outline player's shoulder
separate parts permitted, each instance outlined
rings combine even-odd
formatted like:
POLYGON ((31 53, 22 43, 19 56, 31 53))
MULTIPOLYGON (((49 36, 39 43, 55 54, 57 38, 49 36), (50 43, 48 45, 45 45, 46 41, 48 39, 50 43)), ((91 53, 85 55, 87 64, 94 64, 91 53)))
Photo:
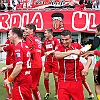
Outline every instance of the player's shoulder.
POLYGON ((20 51, 25 51, 25 50, 30 48, 25 44, 27 43, 21 42, 17 44, 18 45, 13 48, 17 51, 19 50, 20 51))
POLYGON ((62 50, 63 48, 64 50, 64 46, 60 44, 59 43, 56 47, 56 49, 62 50))
POLYGON ((72 46, 76 48, 81 48, 82 47, 81 44, 80 44, 76 42, 75 43, 71 43, 71 47, 72 46))
POLYGON ((56 41, 59 39, 57 37, 53 37, 53 40, 56 41))

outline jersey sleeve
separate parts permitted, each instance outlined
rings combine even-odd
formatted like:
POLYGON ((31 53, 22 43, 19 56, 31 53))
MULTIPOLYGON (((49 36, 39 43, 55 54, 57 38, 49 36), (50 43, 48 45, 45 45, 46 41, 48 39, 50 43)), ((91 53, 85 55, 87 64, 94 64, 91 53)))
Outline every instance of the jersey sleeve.
POLYGON ((100 56, 100 51, 98 50, 94 50, 94 54, 98 56, 100 56))
POLYGON ((61 52, 61 45, 60 44, 55 47, 55 52, 61 52))
POLYGON ((7 46, 3 47, 3 49, 5 52, 10 50, 13 49, 13 44, 8 44, 7 46))

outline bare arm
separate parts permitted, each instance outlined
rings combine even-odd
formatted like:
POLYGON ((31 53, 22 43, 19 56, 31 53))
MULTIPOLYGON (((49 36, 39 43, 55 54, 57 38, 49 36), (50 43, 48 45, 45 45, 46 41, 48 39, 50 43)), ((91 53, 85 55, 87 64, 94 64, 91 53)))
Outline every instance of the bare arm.
POLYGON ((0 44, 0 47, 3 47, 7 45, 8 44, 0 44))
POLYGON ((72 50, 65 52, 55 52, 55 57, 59 59, 61 59, 68 56, 72 54, 79 55, 80 55, 81 51, 77 49, 76 50, 72 50))
POLYGON ((47 55, 54 53, 56 51, 54 50, 46 52, 45 51, 45 56, 49 56, 47 55))
POLYGON ((14 69, 10 76, 13 78, 14 78, 21 72, 22 68, 22 64, 17 64, 14 69))
POLYGON ((87 61, 85 66, 83 70, 82 71, 82 75, 86 75, 84 76, 88 75, 88 70, 92 63, 92 59, 89 57, 86 58, 87 61))
POLYGON ((6 67, 3 67, 0 71, 2 73, 6 72, 8 70, 13 68, 13 64, 9 64, 11 65, 6 65, 6 67))
POLYGON ((3 52, 3 49, 0 48, 0 52, 3 52))

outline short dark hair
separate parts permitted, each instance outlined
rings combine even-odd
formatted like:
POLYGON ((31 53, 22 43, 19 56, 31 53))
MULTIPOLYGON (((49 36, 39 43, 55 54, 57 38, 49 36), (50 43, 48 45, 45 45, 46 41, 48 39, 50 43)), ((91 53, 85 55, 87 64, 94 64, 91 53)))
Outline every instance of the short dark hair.
POLYGON ((61 34, 63 36, 68 36, 66 35, 72 36, 71 32, 68 30, 63 30, 61 34))
POLYGON ((96 26, 96 27, 99 33, 100 29, 100 24, 96 26))
POLYGON ((29 24, 28 25, 27 23, 26 28, 28 28, 31 30, 32 28, 34 33, 36 31, 36 27, 35 24, 31 23, 29 24))
POLYGON ((17 34, 18 37, 21 38, 23 37, 23 30, 22 32, 21 28, 13 27, 11 29, 13 33, 17 34))
POLYGON ((51 28, 47 28, 44 30, 52 33, 53 33, 53 30, 51 28))

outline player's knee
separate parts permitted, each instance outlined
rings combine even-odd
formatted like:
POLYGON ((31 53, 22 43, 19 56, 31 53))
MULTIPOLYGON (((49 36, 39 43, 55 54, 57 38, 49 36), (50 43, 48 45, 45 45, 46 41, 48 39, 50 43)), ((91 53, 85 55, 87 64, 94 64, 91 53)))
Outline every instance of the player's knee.
POLYGON ((45 75, 44 78, 44 80, 49 80, 49 77, 45 75))

